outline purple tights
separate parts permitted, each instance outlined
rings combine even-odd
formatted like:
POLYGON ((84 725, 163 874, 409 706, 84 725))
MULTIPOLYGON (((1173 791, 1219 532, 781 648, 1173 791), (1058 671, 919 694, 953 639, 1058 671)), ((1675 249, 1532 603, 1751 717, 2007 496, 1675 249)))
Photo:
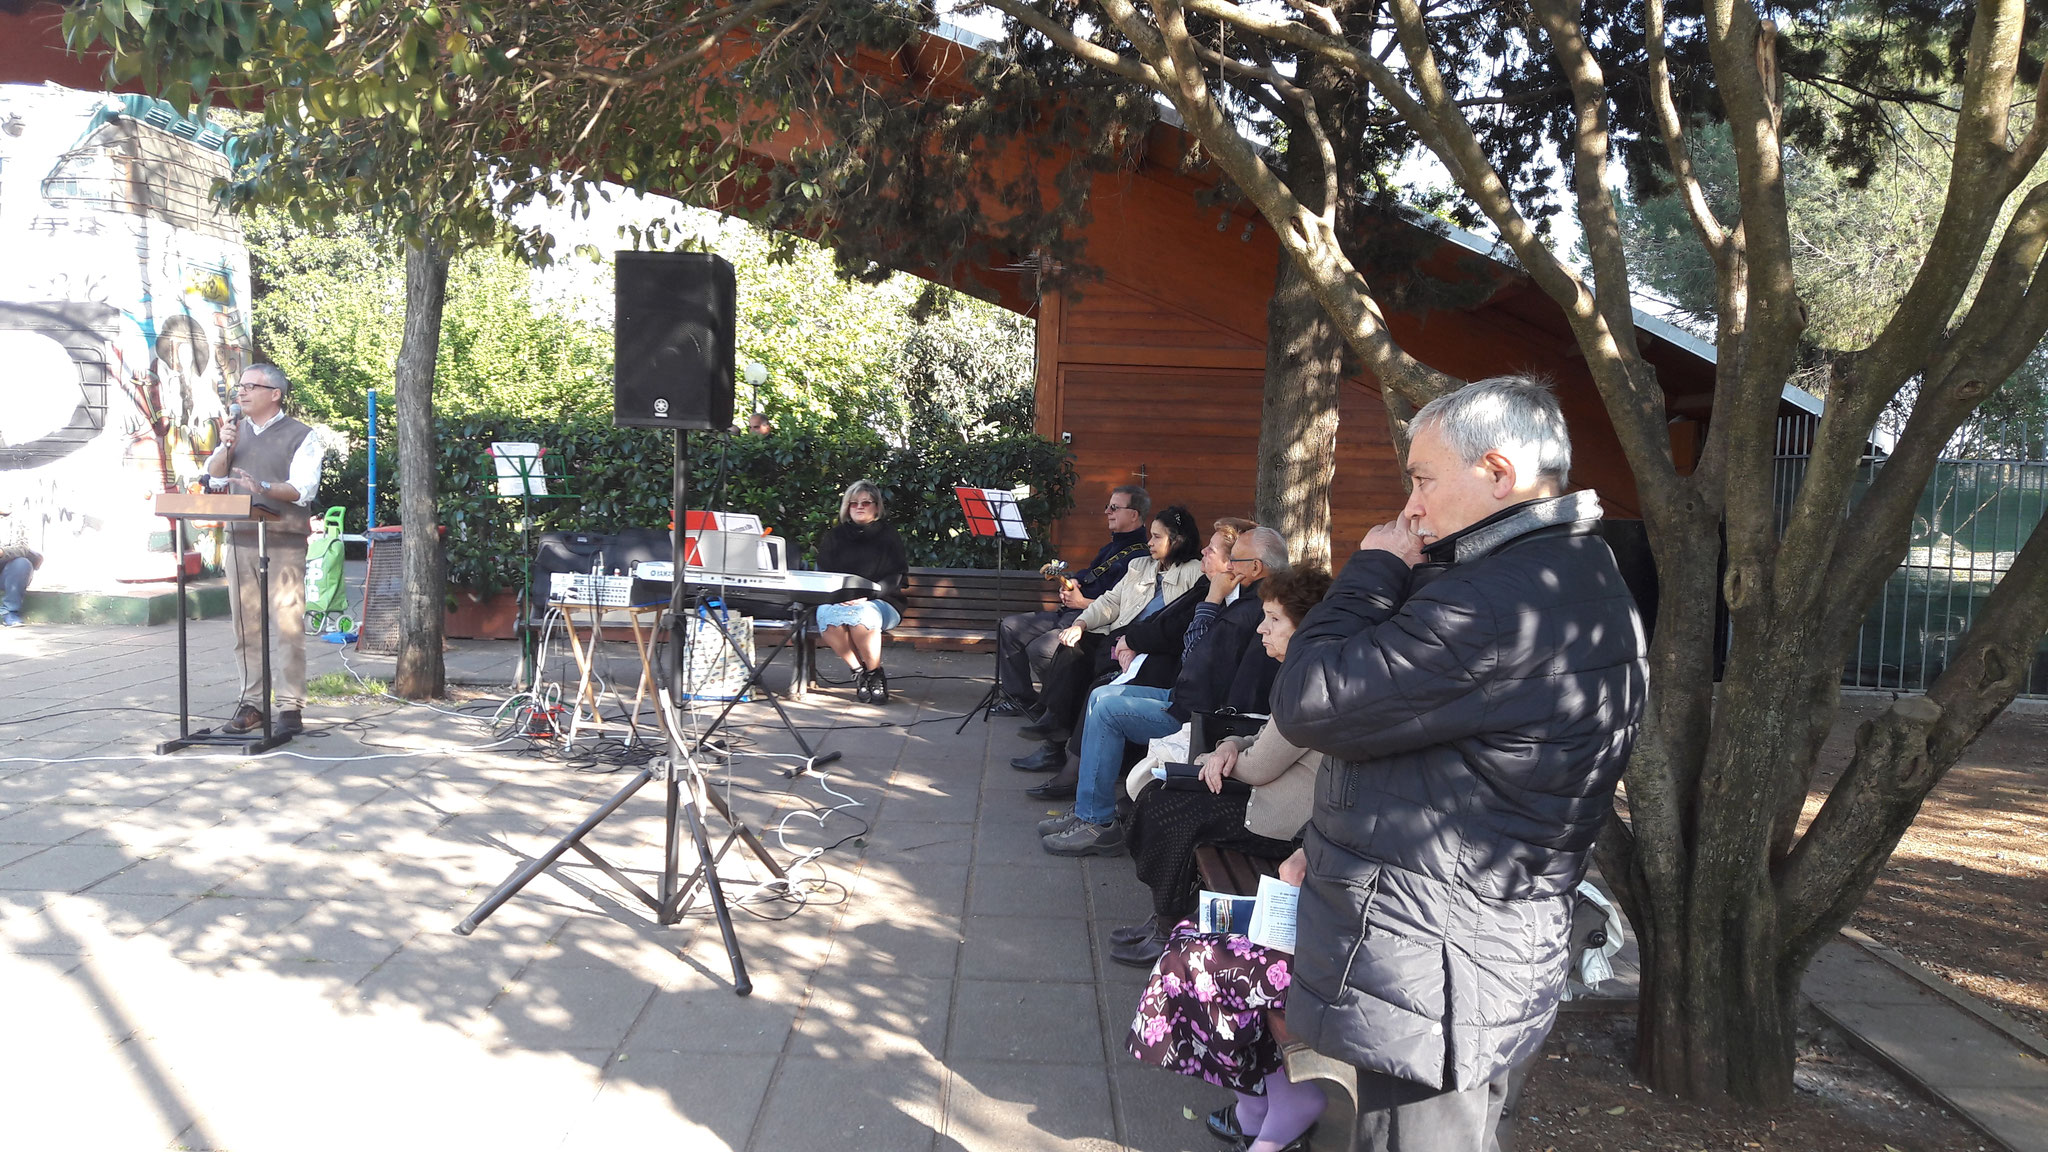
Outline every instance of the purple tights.
POLYGON ((1325 1108, 1326 1099, 1322 1090, 1314 1081, 1295 1083, 1289 1080, 1284 1068, 1268 1075, 1263 1082, 1264 1094, 1259 1096, 1237 1093, 1236 1115, 1240 1130, 1254 1138, 1246 1152, 1277 1152, 1302 1135, 1317 1119, 1325 1108))

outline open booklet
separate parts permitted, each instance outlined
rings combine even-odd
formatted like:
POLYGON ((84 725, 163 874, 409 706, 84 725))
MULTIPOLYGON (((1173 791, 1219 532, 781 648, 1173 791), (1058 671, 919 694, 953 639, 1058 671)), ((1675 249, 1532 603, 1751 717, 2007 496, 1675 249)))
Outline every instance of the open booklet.
POLYGON ((1261 876, 1257 896, 1240 896, 1203 890, 1198 897, 1197 926, 1200 931, 1244 935, 1255 944, 1292 954, 1295 948, 1296 917, 1299 889, 1270 875, 1261 876))

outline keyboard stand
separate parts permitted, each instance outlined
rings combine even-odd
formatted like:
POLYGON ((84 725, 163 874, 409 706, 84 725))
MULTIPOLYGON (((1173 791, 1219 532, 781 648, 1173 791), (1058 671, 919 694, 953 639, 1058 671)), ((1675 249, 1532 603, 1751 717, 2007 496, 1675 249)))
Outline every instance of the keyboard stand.
MULTIPOLYGON (((803 768, 787 774, 797 776, 840 759, 843 754, 837 750, 820 754, 816 752, 790 718, 777 694, 763 683, 763 673, 808 625, 808 606, 798 603, 793 606, 794 623, 777 646, 757 665, 736 644, 719 612, 697 612, 697 619, 708 619, 718 630, 727 648, 748 672, 747 680, 728 700, 706 728, 696 738, 690 752, 693 757, 701 754, 737 704, 751 692, 759 691, 773 707, 782 725, 801 750, 804 758, 803 768)), ((680 643, 676 638, 690 635, 687 623, 671 620, 672 643, 680 643)), ((708 603, 713 597, 707 588, 696 593, 692 611, 708 603)), ((737 590, 743 596, 764 590, 741 587, 737 590)), ((676 660, 685 659, 684 653, 677 651, 676 660)), ((804 673, 800 666, 795 674, 800 678, 804 673)))

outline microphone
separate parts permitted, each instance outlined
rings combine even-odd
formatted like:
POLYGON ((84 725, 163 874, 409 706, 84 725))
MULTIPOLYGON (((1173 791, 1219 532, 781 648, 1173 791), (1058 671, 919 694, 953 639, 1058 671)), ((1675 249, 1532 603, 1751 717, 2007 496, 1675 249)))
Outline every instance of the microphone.
POLYGON ((237 402, 228 404, 228 416, 231 423, 238 423, 242 417, 242 406, 237 402))

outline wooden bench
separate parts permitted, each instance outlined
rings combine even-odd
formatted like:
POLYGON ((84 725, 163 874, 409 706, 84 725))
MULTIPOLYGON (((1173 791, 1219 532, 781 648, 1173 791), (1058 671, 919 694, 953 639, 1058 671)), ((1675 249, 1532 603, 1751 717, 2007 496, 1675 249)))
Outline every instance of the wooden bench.
POLYGON ((906 601, 903 621, 886 635, 887 643, 908 645, 918 650, 989 651, 995 643, 997 622, 1001 617, 1016 613, 1058 609, 1057 586, 1040 578, 1034 570, 1004 571, 999 581, 994 569, 912 568, 903 593, 906 601))

